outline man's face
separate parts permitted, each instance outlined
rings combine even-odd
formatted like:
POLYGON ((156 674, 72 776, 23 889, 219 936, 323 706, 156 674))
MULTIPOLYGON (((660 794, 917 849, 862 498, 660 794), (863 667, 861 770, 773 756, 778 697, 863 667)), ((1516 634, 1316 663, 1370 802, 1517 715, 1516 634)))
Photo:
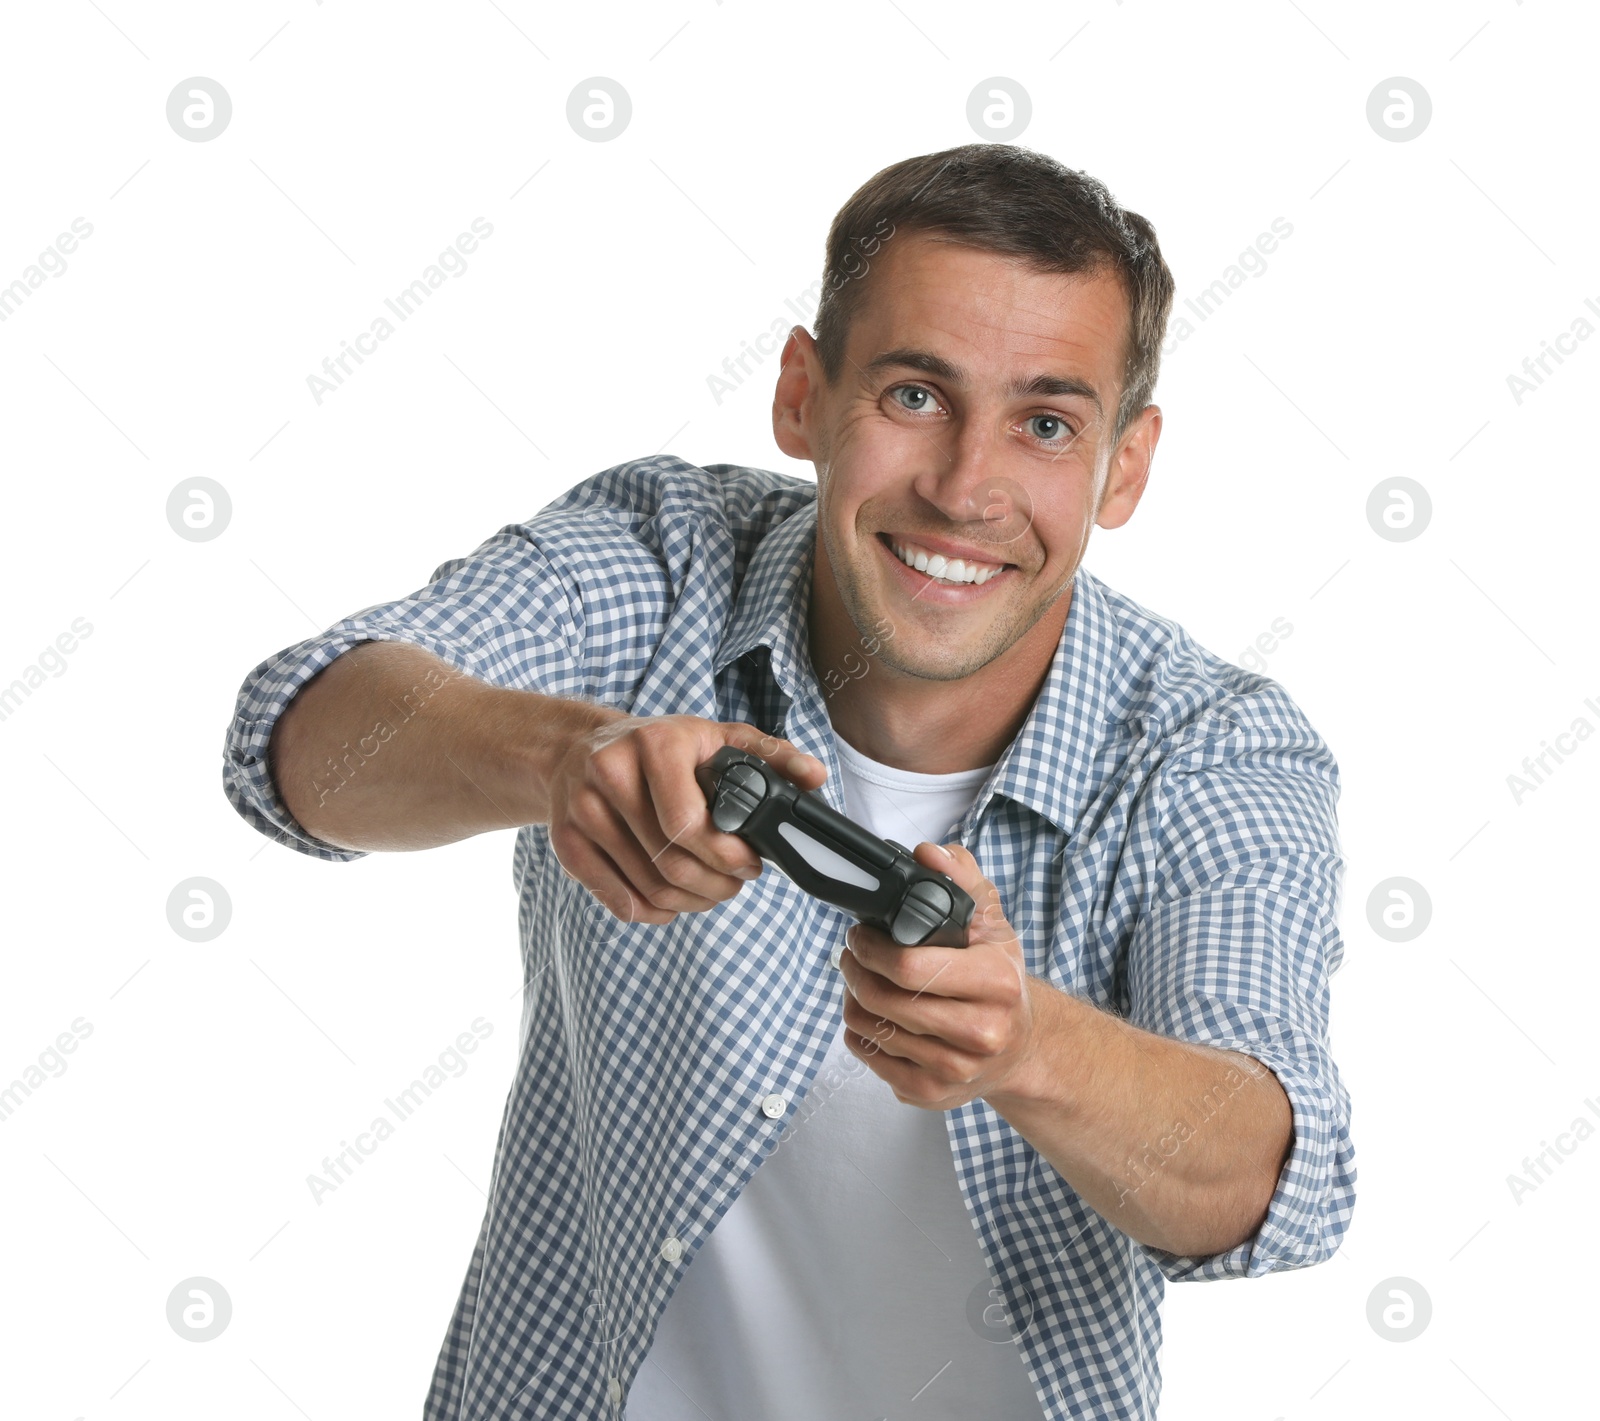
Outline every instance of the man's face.
POLYGON ((967 677, 1005 652, 1056 605, 1080 562, 1092 524, 1119 526, 1137 504, 1161 422, 1154 406, 1134 421, 1116 451, 1108 444, 1121 384, 1128 301, 1114 273, 1074 276, 1040 273, 1014 259, 909 232, 889 243, 873 265, 868 292, 850 325, 844 368, 835 387, 827 386, 810 337, 798 327, 787 345, 774 408, 775 433, 785 453, 812 460, 817 468, 819 546, 812 606, 827 611, 830 574, 844 611, 861 636, 885 637, 879 659, 902 672, 938 681, 967 677), (951 584, 906 565, 893 546, 950 558, 976 557, 981 583, 951 584))

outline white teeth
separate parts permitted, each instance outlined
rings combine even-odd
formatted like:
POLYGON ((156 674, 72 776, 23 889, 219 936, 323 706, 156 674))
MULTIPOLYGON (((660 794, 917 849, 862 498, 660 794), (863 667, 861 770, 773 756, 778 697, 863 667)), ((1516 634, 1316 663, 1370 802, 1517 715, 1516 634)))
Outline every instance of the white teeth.
POLYGON ((1001 567, 974 563, 969 565, 961 559, 946 560, 942 554, 931 554, 915 546, 891 543, 892 549, 901 560, 930 576, 948 583, 982 584, 1001 571, 1001 567))

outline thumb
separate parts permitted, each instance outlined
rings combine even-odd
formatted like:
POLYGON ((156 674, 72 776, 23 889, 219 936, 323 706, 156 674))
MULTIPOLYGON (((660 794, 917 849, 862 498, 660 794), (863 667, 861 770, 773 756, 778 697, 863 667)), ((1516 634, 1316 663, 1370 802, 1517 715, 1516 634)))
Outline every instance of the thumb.
POLYGON ((722 722, 720 726, 724 743, 731 744, 766 761, 775 769, 804 789, 816 789, 826 777, 826 767, 815 757, 801 751, 789 741, 762 732, 757 727, 739 722, 722 722))

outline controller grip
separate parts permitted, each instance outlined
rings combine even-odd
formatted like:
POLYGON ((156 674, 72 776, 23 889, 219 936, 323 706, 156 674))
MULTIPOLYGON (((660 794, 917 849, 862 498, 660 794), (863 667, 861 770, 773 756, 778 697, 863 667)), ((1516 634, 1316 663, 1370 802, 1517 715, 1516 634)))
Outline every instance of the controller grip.
POLYGON ((694 772, 706 796, 715 828, 739 834, 806 892, 885 932, 901 945, 963 946, 975 904, 948 876, 920 865, 904 847, 877 837, 833 809, 816 792, 803 792, 757 757, 727 745, 694 772), (806 843, 842 860, 864 883, 820 870, 805 853, 806 843))

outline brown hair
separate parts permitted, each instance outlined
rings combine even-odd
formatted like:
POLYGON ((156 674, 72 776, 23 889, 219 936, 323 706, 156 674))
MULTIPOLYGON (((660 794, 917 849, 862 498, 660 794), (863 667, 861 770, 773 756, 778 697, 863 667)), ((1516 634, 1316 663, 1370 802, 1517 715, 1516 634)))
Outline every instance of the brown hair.
POLYGON ((1007 144, 974 143, 896 162, 868 179, 839 209, 828 231, 821 297, 814 322, 818 355, 829 383, 836 383, 842 370, 848 326, 865 293, 869 257, 892 236, 919 231, 1023 260, 1038 270, 1066 274, 1116 271, 1129 298, 1129 336, 1112 445, 1152 398, 1159 369, 1162 342, 1174 297, 1175 281, 1160 252, 1153 227, 1144 217, 1120 207, 1101 181, 1037 152, 1007 144))

